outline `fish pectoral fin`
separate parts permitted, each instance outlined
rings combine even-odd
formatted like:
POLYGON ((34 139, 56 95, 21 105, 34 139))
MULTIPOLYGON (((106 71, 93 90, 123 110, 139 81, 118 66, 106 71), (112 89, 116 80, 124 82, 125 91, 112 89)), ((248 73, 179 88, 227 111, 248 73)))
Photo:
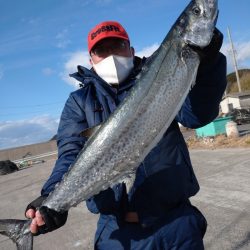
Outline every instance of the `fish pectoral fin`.
POLYGON ((16 243, 17 249, 18 250, 32 250, 33 248, 33 236, 31 232, 29 230, 30 220, 22 220, 10 219, 6 219, 4 220, 0 220, 0 234, 7 236, 15 243, 16 243))

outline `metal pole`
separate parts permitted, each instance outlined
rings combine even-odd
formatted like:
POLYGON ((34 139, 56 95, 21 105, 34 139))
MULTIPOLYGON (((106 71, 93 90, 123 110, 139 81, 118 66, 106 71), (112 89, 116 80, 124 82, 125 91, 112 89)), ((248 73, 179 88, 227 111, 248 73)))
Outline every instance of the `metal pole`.
POLYGON ((229 39, 231 44, 231 48, 233 57, 233 59, 235 70, 237 82, 239 92, 242 92, 241 87, 240 80, 238 72, 237 62, 236 59, 234 46, 232 40, 230 31, 229 27, 227 28, 229 39))

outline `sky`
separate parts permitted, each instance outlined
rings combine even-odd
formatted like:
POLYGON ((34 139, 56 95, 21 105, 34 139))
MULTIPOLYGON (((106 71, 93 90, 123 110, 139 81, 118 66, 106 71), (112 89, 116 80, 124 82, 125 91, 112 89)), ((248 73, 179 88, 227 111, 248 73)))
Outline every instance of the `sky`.
MULTIPOLYGON (((149 56, 159 45, 173 24, 187 4, 189 0, 99 0, 22 0, 0 0, 0 149, 16 147, 23 145, 46 141, 53 137, 56 133, 62 109, 66 100, 71 92, 77 90, 77 84, 68 75, 75 72, 77 64, 90 68, 87 49, 87 33, 98 23, 108 20, 114 20, 120 22, 125 28, 129 34, 131 43, 138 56, 149 56)), ((250 37, 249 18, 250 0, 219 0, 219 8, 220 12, 217 26, 224 35, 224 43, 221 51, 227 56, 228 64, 228 73, 233 72, 232 60, 227 32, 227 27, 230 27, 231 33, 235 48, 239 68, 250 68, 250 37)))

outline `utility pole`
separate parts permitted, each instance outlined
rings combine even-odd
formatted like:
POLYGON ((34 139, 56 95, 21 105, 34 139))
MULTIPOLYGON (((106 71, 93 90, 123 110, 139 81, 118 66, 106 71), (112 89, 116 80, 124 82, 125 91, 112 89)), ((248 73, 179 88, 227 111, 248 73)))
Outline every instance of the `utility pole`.
POLYGON ((232 40, 230 30, 228 26, 227 30, 228 32, 228 36, 230 41, 233 58, 233 61, 236 75, 237 83, 239 92, 242 92, 241 87, 239 76, 238 71, 237 63, 236 59, 234 46, 232 40))

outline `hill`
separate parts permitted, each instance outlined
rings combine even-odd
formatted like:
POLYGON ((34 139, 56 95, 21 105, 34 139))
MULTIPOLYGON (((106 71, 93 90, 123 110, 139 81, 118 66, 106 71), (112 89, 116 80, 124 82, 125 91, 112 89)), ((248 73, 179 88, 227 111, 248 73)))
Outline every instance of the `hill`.
MULTIPOLYGON (((250 91, 250 69, 242 69, 238 71, 240 79, 241 87, 242 91, 250 91)), ((230 93, 234 93, 238 92, 238 87, 237 83, 236 76, 235 72, 234 72, 227 75, 227 83, 228 81, 227 91, 228 95, 230 93)))

